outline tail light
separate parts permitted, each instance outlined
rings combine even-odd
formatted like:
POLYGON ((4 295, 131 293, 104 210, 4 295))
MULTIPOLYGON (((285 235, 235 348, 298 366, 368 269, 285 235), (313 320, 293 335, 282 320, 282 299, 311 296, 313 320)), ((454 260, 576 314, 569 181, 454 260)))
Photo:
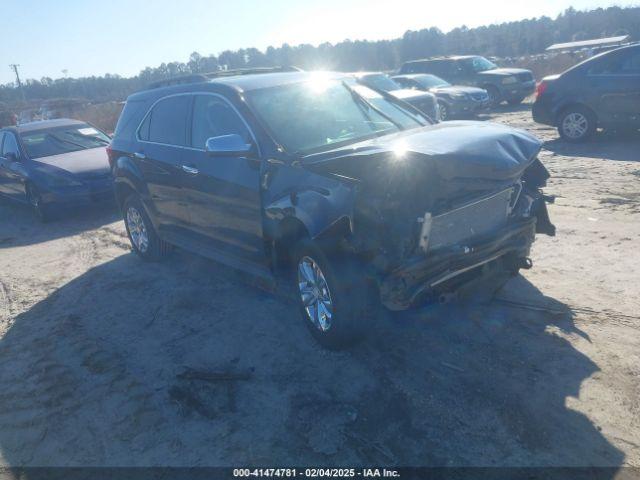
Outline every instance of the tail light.
POLYGON ((547 90, 548 84, 547 82, 543 81, 539 83, 536 88, 536 98, 538 98, 542 95, 543 95, 546 90, 547 90))

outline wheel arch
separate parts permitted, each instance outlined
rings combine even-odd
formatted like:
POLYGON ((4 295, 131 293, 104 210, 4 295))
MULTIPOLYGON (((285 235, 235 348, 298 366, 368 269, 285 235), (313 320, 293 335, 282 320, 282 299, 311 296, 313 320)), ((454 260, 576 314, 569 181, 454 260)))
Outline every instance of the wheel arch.
POLYGON ((124 203, 129 196, 136 193, 136 189, 132 186, 130 182, 121 180, 114 183, 114 191, 117 204, 121 211, 123 209, 124 203))
POLYGON ((597 125, 600 121, 598 116, 594 109, 590 107, 586 104, 582 102, 578 101, 570 101, 565 103, 557 109, 555 116, 555 120, 556 126, 558 126, 562 115, 570 109, 575 108, 579 108, 587 110, 592 115, 595 120, 597 125))
POLYGON ((275 270, 280 272, 285 271, 290 264, 294 246, 298 242, 304 238, 310 238, 308 229, 300 219, 291 216, 283 219, 277 226, 275 233, 272 252, 273 256, 273 265, 275 270))

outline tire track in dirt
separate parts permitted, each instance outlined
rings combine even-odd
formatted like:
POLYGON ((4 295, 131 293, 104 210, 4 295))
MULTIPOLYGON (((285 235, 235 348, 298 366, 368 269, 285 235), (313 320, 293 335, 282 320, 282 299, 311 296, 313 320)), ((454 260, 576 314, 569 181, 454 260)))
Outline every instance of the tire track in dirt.
POLYGON ((0 381, 4 387, 0 395, 0 421, 5 435, 9 432, 10 443, 6 438, 2 448, 11 456, 12 463, 54 464, 65 451, 66 458, 74 458, 80 462, 108 462, 109 450, 118 446, 103 444, 100 428, 108 424, 111 437, 123 442, 130 442, 142 431, 153 426, 157 429, 166 424, 161 405, 143 378, 139 378, 127 368, 127 360, 119 351, 118 345, 92 337, 88 331, 82 314, 57 314, 55 307, 47 328, 30 332, 23 338, 30 346, 28 351, 19 349, 18 345, 12 342, 0 344, 0 359, 11 363, 11 368, 0 369, 0 381), (73 422, 68 421, 71 416, 76 417, 73 422))

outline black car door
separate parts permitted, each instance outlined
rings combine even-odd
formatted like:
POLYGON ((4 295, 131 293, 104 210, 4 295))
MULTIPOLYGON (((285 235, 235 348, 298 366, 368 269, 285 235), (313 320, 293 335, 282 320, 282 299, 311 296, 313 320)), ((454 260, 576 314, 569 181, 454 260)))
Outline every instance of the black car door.
POLYGON ((183 163, 187 144, 187 129, 191 99, 191 95, 174 95, 159 100, 151 109, 138 131, 139 147, 133 156, 145 180, 149 194, 148 202, 161 229, 185 228, 190 220, 186 206, 183 187, 184 179, 183 163))
POLYGON ((11 132, 5 132, 0 153, 0 192, 12 198, 23 200, 25 199, 25 193, 23 173, 23 169, 20 163, 22 159, 19 146, 15 135, 11 132))
POLYGON ((640 124, 640 48, 619 50, 599 60, 587 71, 587 83, 592 105, 600 120, 606 124, 613 124, 636 125, 640 124))
POLYGON ((196 236, 205 238, 208 246, 240 258, 258 263, 265 263, 262 226, 260 187, 260 160, 257 151, 257 144, 246 122, 228 100, 221 96, 213 94, 195 94, 191 128, 191 149, 185 154, 185 166, 190 176, 185 184, 187 201, 189 205, 191 227, 196 236), (254 144, 253 152, 245 157, 231 156, 209 156, 205 150, 205 144, 208 138, 238 133, 248 144, 254 144))

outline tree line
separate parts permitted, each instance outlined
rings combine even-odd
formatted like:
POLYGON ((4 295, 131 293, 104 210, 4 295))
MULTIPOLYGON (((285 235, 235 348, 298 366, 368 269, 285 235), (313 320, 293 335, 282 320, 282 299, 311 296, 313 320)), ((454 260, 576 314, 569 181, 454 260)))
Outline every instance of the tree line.
MULTIPOLYGON (((151 82, 185 74, 211 72, 220 69, 228 69, 282 65, 292 65, 305 69, 321 69, 343 71, 374 70, 388 70, 397 68, 403 61, 431 56, 455 54, 477 54, 500 57, 516 57, 540 53, 548 46, 553 43, 628 34, 634 39, 640 39, 640 7, 611 7, 579 12, 571 7, 555 18, 542 17, 473 28, 463 26, 446 33, 434 27, 407 32, 399 39, 374 41, 346 40, 337 44, 325 43, 316 46, 305 44, 293 46, 268 47, 264 52, 254 48, 224 51, 218 55, 203 56, 197 52, 192 53, 188 61, 164 63, 155 68, 147 67, 136 76, 128 78, 109 74, 100 77, 27 79, 23 84, 24 93, 28 103, 56 98, 80 98, 95 102, 123 100, 132 92, 142 89, 151 82)), ((10 105, 22 103, 21 93, 14 83, 0 85, 0 102, 10 105)))

